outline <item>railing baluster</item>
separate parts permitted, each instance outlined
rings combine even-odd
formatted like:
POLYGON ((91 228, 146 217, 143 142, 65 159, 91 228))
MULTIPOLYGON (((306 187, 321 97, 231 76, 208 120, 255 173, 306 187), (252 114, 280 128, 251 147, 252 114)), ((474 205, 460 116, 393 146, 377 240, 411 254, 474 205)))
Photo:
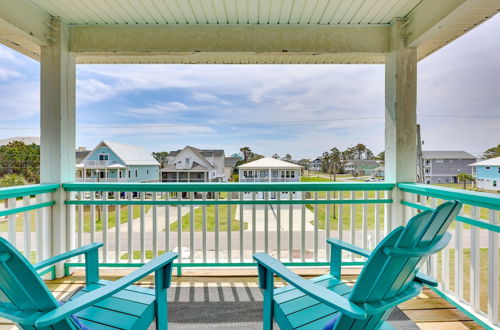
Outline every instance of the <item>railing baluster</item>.
MULTIPOLYGON (((140 208, 140 255, 141 263, 144 263, 146 258, 145 239, 145 205, 141 203, 140 208)), ((145 192, 140 192, 140 199, 142 203, 145 199, 145 192)))
MULTIPOLYGON (((23 218, 24 240, 24 247, 23 245, 24 253, 25 255, 28 260, 31 260, 31 229, 30 212, 28 211, 23 213, 23 218)), ((27 206, 30 205, 30 195, 26 195, 28 196, 23 196, 23 206, 27 206)))
MULTIPOLYGON (((456 221, 454 222, 455 226, 455 263, 454 267, 455 275, 455 296, 461 300, 463 297, 463 261, 464 263, 463 254, 463 227, 462 222, 456 221)), ((463 214, 463 210, 459 213, 463 214)))
MULTIPOLYGON (((178 256, 179 262, 182 262, 182 206, 181 203, 177 204, 177 228, 177 240, 178 256)), ((176 192, 177 202, 182 202, 182 192, 176 192)))
MULTIPOLYGON (((276 240, 277 246, 276 244, 277 258, 279 260, 281 260, 281 204, 278 203, 276 206, 276 240)), ((281 192, 276 192, 276 197, 277 201, 281 201, 281 192)))
MULTIPOLYGON (((268 215, 269 209, 269 205, 266 203, 264 203, 264 249, 265 253, 268 253, 269 230, 269 213, 268 215)), ((269 199, 268 193, 267 191, 263 193, 264 195, 264 200, 267 202, 269 199)))
MULTIPOLYGON (((431 275, 435 278, 437 279, 438 271, 438 254, 434 254, 430 257, 431 261, 431 275)), ((437 202, 435 198, 431 198, 430 200, 432 209, 437 207, 437 202)))
MULTIPOLYGON (((104 207, 103 212, 103 221, 102 225, 103 231, 103 262, 107 262, 108 248, 109 250, 108 241, 108 223, 109 219, 108 212, 108 204, 104 204, 103 207, 104 207)), ((103 201, 107 201, 108 199, 108 192, 107 191, 103 192, 102 191, 103 197, 103 201)))
MULTIPOLYGON (((157 221, 158 223, 157 214, 157 205, 153 204, 152 209, 152 240, 153 248, 152 246, 153 252, 153 257, 157 257, 158 255, 158 226, 157 221)), ((152 201, 156 204, 157 198, 157 192, 152 192, 152 201)))
MULTIPOLYGON (((231 240, 232 232, 232 205, 228 203, 227 208, 227 249, 228 259, 227 257, 228 262, 232 262, 232 244, 231 240)), ((231 192, 227 192, 227 200, 231 202, 231 192)))
MULTIPOLYGON (((202 250, 203 256, 203 261, 207 263, 207 207, 204 203, 202 206, 202 246, 203 252, 202 250)), ((202 197, 203 201, 206 201, 206 192, 202 192, 202 197)))
MULTIPOLYGON (((17 239, 16 226, 16 222, 17 214, 11 214, 7 216, 8 220, 8 239, 11 244, 17 247, 16 241, 17 239)), ((9 198, 8 201, 8 209, 15 209, 16 207, 16 198, 9 198)))
MULTIPOLYGON (((256 253, 256 206, 254 202, 252 205, 252 255, 256 253)), ((251 192, 252 200, 253 201, 257 200, 256 199, 256 192, 251 192)))
MULTIPOLYGON (((78 225, 77 223, 78 228, 77 233, 77 247, 81 247, 84 243, 83 244, 84 223, 84 205, 79 205, 77 206, 77 210, 78 216, 77 214, 78 220, 78 225)), ((82 192, 78 192, 77 195, 77 200, 81 200, 84 198, 82 197, 83 193, 82 192)), ((84 256, 80 255, 78 257, 78 262, 82 262, 84 256)))
MULTIPOLYGON (((301 261, 305 261, 306 257, 306 238, 305 240, 306 232, 306 207, 304 201, 301 205, 301 249, 300 253, 301 257, 301 261)), ((305 192, 302 192, 302 200, 305 201, 307 192, 303 191, 305 192)))
MULTIPOLYGON (((121 205, 116 203, 115 208, 115 261, 117 264, 120 260, 120 256, 121 230, 121 205)), ((115 193, 114 191, 114 198, 117 203, 120 199, 120 195, 121 193, 120 191, 116 191, 115 193)))
MULTIPOLYGON (((374 212, 375 212, 374 216, 374 220, 375 224, 374 223, 374 228, 375 234, 374 232, 375 240, 374 244, 376 247, 380 241, 381 237, 380 236, 380 205, 381 204, 377 203, 374 208, 374 212)), ((378 201, 381 198, 380 191, 376 191, 375 196, 375 197, 378 201)))
POLYGON ((343 200, 343 191, 339 191, 339 195, 338 200, 339 198, 338 211, 338 238, 339 240, 343 240, 343 205, 341 201, 343 200))
MULTIPOLYGON (((479 247, 480 239, 480 231, 478 227, 472 225, 470 234, 471 236, 471 247, 470 270, 470 286, 471 308, 475 311, 479 312, 480 308, 480 251, 479 247)), ((477 207, 471 205, 471 218, 478 220, 478 212, 477 207)))
POLYGON ((215 207, 215 255, 215 262, 218 263, 219 261, 219 206, 217 203, 219 200, 219 192, 215 192, 215 198, 216 204, 214 205, 215 207))
MULTIPOLYGON (((166 252, 170 251, 170 208, 171 208, 170 204, 166 204, 165 207, 165 247, 164 245, 165 249, 166 252)), ((165 200, 168 202, 170 198, 170 192, 167 191, 165 194, 165 200)))
MULTIPOLYGON (((288 243, 289 257, 289 261, 292 262, 293 260, 293 235, 294 231, 293 220, 294 206, 291 202, 289 205, 289 219, 288 238, 289 242, 288 243)), ((293 192, 289 191, 289 201, 293 201, 293 192)), ((304 192, 300 192, 301 194, 304 192)))
MULTIPOLYGON (((90 239, 91 243, 94 243, 95 241, 96 227, 96 205, 90 205, 90 239)), ((90 194, 90 200, 94 202, 96 194, 95 191, 91 191, 90 194)))
MULTIPOLYGON (((391 232, 392 228, 391 220, 392 216, 392 204, 384 204, 384 237, 388 235, 391 232)), ((393 194, 392 191, 387 191, 386 190, 385 195, 387 199, 392 199, 393 194)), ((394 201, 391 203, 395 203, 399 201, 394 201)))
MULTIPOLYGON (((127 208, 128 212, 127 216, 128 218, 127 226, 128 244, 127 248, 128 256, 128 262, 131 263, 133 259, 133 209, 133 205, 129 204, 127 208)), ((131 202, 133 198, 133 192, 128 192, 128 200, 131 202)))
MULTIPOLYGON (((244 221, 243 217, 244 211, 244 205, 240 203, 239 208, 240 228, 239 234, 240 240, 239 244, 240 246, 240 262, 244 262, 244 221)), ((239 192, 239 197, 240 201, 243 201, 244 194, 243 192, 239 192)))
POLYGON ((368 199, 368 193, 367 191, 363 191, 363 198, 365 202, 362 207, 362 247, 365 249, 369 248, 368 247, 368 205, 366 202, 368 199))
MULTIPOLYGON (((43 243, 44 239, 43 234, 43 217, 44 209, 37 209, 36 212, 35 228, 36 246, 36 261, 38 262, 42 260, 43 260, 43 243)), ((43 199, 42 194, 40 194, 36 196, 36 202, 38 203, 42 203, 43 199)))
MULTIPOLYGON (((499 245, 498 234, 493 231, 489 231, 488 234, 488 301, 488 319, 493 323, 498 323, 499 319, 499 245)), ((497 225, 498 223, 498 215, 497 211, 490 209, 489 212, 489 223, 497 225)))
POLYGON ((194 206, 192 203, 194 200, 194 192, 189 192, 189 199, 191 203, 189 206, 189 213, 190 211, 189 219, 190 223, 189 224, 190 240, 189 245, 190 243, 190 261, 194 263, 194 251, 195 253, 194 244, 194 229, 195 225, 194 212, 194 206))
MULTIPOLYGON (((328 203, 324 205, 324 206, 326 210, 325 215, 324 224, 325 222, 326 232, 325 230, 326 239, 330 239, 331 214, 330 216, 331 208, 331 204, 328 203)), ((329 260, 330 254, 329 244, 325 244, 325 250, 326 260, 329 260)), ((326 195, 326 200, 327 202, 331 200, 331 192, 327 190, 326 195)))
MULTIPOLYGON (((318 232, 319 226, 318 209, 318 205, 316 202, 314 205, 314 237, 313 241, 314 245, 313 253, 314 261, 318 262, 318 251, 319 241, 318 232)), ((315 191, 314 194, 314 201, 318 201, 319 200, 317 191, 315 191)))
MULTIPOLYGON (((356 204, 351 204, 350 207, 351 207, 350 214, 350 243, 356 245, 355 239, 356 223, 356 204)), ((355 193, 353 190, 351 193, 351 199, 354 200, 356 199, 355 193)), ((350 257, 351 261, 354 261, 355 254, 351 253, 350 252, 350 257)))

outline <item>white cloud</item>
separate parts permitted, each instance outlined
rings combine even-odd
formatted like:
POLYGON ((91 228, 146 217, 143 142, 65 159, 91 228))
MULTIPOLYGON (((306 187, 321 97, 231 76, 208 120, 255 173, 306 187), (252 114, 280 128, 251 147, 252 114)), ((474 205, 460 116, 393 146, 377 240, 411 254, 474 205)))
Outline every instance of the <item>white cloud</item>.
POLYGON ((180 102, 175 101, 171 102, 157 103, 141 108, 130 108, 126 109, 123 113, 127 115, 135 117, 154 116, 160 116, 184 111, 188 110, 188 106, 180 102))

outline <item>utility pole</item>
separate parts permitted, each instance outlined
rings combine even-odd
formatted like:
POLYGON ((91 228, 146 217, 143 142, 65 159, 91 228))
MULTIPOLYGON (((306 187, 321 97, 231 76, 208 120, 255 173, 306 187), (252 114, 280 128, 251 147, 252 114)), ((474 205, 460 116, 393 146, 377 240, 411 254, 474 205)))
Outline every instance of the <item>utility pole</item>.
POLYGON ((423 160, 422 145, 423 143, 421 139, 420 126, 420 124, 417 124, 417 165, 417 169, 416 167, 417 173, 417 183, 424 183, 424 171, 423 160))

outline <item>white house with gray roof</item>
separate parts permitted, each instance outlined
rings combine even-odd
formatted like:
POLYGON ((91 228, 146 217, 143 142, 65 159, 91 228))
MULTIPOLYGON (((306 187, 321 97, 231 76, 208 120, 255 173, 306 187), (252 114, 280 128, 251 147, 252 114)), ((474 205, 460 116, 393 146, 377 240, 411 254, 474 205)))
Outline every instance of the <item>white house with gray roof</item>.
POLYGON ((108 141, 101 141, 81 162, 76 165, 76 180, 80 182, 157 182, 159 178, 159 168, 160 164, 153 158, 152 154, 143 147, 114 142, 108 141))
POLYGON ((160 169, 162 182, 224 182, 228 180, 225 171, 225 155, 224 150, 216 149, 199 149, 191 146, 187 146, 183 149, 169 152, 167 159, 167 167, 160 169))
POLYGON ((464 151, 423 151, 424 175, 424 179, 426 184, 447 183, 458 183, 458 179, 457 175, 462 172, 472 174, 472 169, 468 166, 476 161, 476 157, 464 151))

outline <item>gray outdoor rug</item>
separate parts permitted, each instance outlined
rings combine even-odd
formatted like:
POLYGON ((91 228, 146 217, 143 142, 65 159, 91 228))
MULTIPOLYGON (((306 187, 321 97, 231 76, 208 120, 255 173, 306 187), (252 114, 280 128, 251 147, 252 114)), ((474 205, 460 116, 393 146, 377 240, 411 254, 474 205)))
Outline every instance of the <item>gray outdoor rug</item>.
MULTIPOLYGON (((259 288, 255 287, 241 286, 237 287, 227 286, 219 286, 215 287, 172 287, 168 290, 169 310, 169 328, 174 330, 181 329, 262 329, 262 295, 259 288)), ((389 322, 397 329, 419 329, 400 309, 395 308, 389 318, 389 322)))

